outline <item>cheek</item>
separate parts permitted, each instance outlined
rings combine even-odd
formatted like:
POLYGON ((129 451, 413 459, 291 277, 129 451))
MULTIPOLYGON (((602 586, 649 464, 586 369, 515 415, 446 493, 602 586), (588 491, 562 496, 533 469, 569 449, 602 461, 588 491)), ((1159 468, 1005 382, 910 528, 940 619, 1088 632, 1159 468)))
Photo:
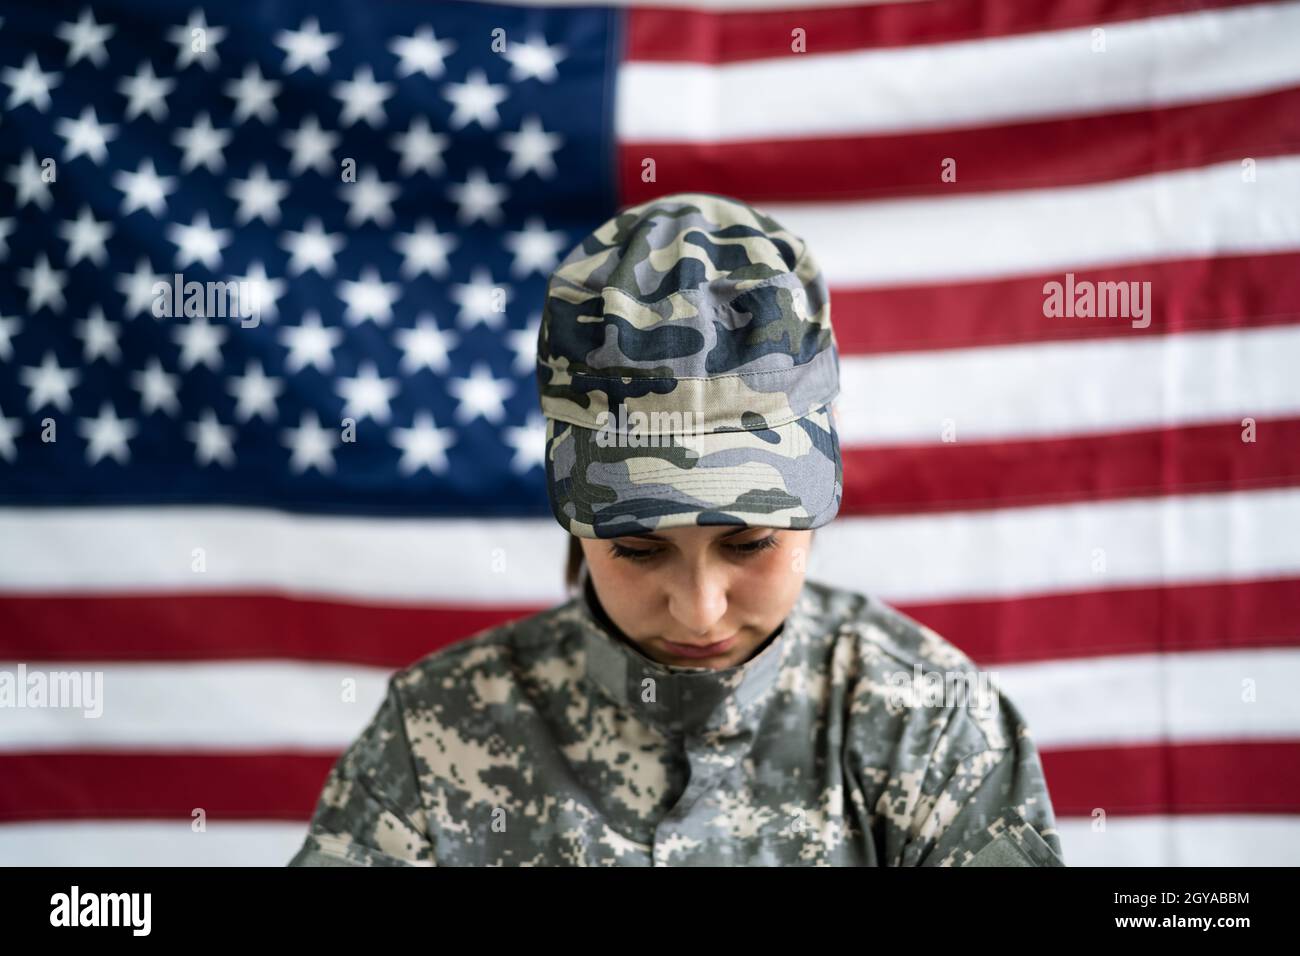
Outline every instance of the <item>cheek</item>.
POLYGON ((599 587, 607 611, 626 620, 652 606, 655 599, 656 590, 652 585, 652 577, 632 562, 603 554, 591 562, 592 573, 599 587))
POLYGON ((734 600, 743 601, 750 607, 759 608, 782 604, 801 587, 803 579, 802 564, 798 563, 791 549, 780 548, 756 555, 747 562, 742 573, 734 579, 732 591, 734 600))

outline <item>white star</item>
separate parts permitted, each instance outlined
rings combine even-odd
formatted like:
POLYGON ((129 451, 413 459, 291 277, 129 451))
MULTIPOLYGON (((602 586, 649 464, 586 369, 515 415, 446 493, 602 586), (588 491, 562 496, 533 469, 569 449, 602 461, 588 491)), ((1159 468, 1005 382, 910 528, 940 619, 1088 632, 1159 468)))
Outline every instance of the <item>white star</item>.
POLYGON ((105 245, 112 231, 112 225, 107 221, 99 222, 94 219, 91 209, 84 205, 75 221, 61 223, 58 230, 61 237, 69 246, 66 258, 68 266, 74 266, 84 258, 88 258, 95 266, 101 266, 107 261, 107 251, 105 245))
POLYGON ((227 130, 218 130, 213 127, 207 112, 196 115, 193 127, 178 129, 172 142, 182 150, 181 171, 188 172, 200 166, 216 174, 220 174, 225 167, 224 151, 230 140, 232 134, 227 130))
POLYGON ((159 78, 155 75, 152 65, 147 61, 142 63, 133 77, 125 78, 120 82, 117 90, 129 99, 125 111, 125 118, 128 122, 140 115, 146 113, 155 121, 161 122, 166 119, 168 112, 165 97, 176 88, 176 80, 159 78))
POLYGON ((65 140, 64 157, 66 161, 70 161, 81 155, 85 155, 98 165, 107 159, 107 142, 116 138, 118 126, 114 124, 99 124, 95 110, 90 106, 85 106, 76 121, 66 118, 59 118, 54 124, 56 133, 65 140))
POLYGON ((278 93, 281 86, 279 82, 265 78, 256 64, 248 64, 241 79, 228 81, 224 88, 224 92, 236 101, 233 118, 233 122, 237 125, 254 116, 264 123, 272 123, 278 114, 274 104, 274 98, 278 93))
POLYGON ((425 367, 436 373, 445 373, 449 368, 448 353, 458 345, 459 339, 453 332, 441 330, 429 314, 421 314, 417 319, 414 329, 399 329, 394 336, 403 354, 399 367, 402 373, 410 375, 425 367))
POLYGON ((341 43, 341 34, 321 34, 317 18, 310 17, 304 20, 298 31, 281 30, 274 39, 275 44, 285 51, 286 59, 282 67, 285 74, 290 74, 305 66, 317 74, 326 73, 329 68, 329 53, 341 43))
POLYGON ((394 38, 389 44, 389 50, 397 56, 400 61, 396 69, 397 77, 405 77, 420 73, 430 78, 441 75, 444 71, 444 58, 455 50, 457 44, 451 40, 437 40, 430 26, 425 25, 416 29, 414 36, 394 38))
POLYGON ((62 312, 65 302, 63 291, 66 277, 63 271, 53 269, 50 265, 47 255, 43 252, 34 263, 32 268, 20 270, 18 284, 27 290, 27 311, 31 314, 48 305, 53 312, 62 312))
POLYGON ((236 461, 233 451, 234 429, 230 426, 220 424, 213 410, 206 408, 199 421, 187 424, 186 429, 186 436, 196 444, 195 452, 196 462, 200 467, 216 461, 224 467, 232 467, 236 461))
POLYGON ((514 472, 521 474, 535 466, 545 468, 546 425, 543 416, 536 412, 530 412, 526 426, 507 426, 504 430, 506 443, 514 449, 515 454, 510 466, 514 472))
POLYGON ((513 276, 522 277, 535 270, 544 276, 548 275, 558 261, 568 242, 563 232, 547 231, 541 217, 531 216, 522 231, 507 233, 503 241, 513 256, 511 270, 513 276))
POLYGON ((470 171, 467 181, 461 184, 454 184, 448 187, 448 192, 458 207, 458 221, 465 225, 471 223, 476 219, 482 219, 491 226, 502 218, 501 203, 505 201, 508 190, 503 186, 492 185, 482 168, 476 168, 470 171))
POLYGON ((22 68, 5 67, 0 73, 0 79, 12 89, 5 108, 10 111, 26 103, 30 103, 40 112, 46 111, 51 105, 50 89, 60 84, 61 79, 57 71, 46 73, 41 71, 37 57, 34 53, 29 53, 22 68))
POLYGON ((115 188, 124 193, 121 216, 125 216, 138 209, 144 208, 155 217, 160 217, 166 210, 166 196, 175 190, 176 179, 172 177, 163 177, 158 175, 151 160, 146 159, 141 161, 135 174, 122 171, 114 173, 113 184, 115 188))
POLYGON ((47 352, 40 367, 26 367, 19 370, 19 380, 29 389, 28 400, 28 409, 32 414, 47 404, 52 405, 62 411, 70 411, 72 404, 70 390, 76 386, 81 375, 74 367, 64 368, 60 367, 53 352, 47 352))
POLYGON ((96 67, 102 67, 108 59, 108 55, 105 44, 115 31, 116 27, 109 25, 99 25, 94 19, 91 8, 84 9, 76 23, 61 23, 55 31, 56 36, 68 43, 69 49, 66 65, 70 67, 83 58, 87 59, 96 67))
POLYGON ((547 46, 544 37, 534 34, 526 43, 509 42, 503 56, 511 63, 512 68, 509 78, 513 81, 520 81, 530 78, 537 78, 544 82, 554 82, 558 75, 557 64, 566 58, 564 54, 566 49, 563 45, 547 46))
POLYGON ((218 371, 221 361, 220 347, 227 335, 227 329, 209 324, 206 316, 192 316, 188 324, 176 326, 173 331, 174 338, 182 350, 179 358, 180 370, 187 371, 200 363, 214 371, 218 371))
POLYGON ((447 255, 460 243, 458 239, 450 233, 444 234, 438 232, 431 222, 421 220, 413 233, 394 235, 393 245, 403 255, 402 274, 405 278, 413 278, 426 271, 435 278, 447 276, 449 267, 447 255))
POLYGON ((291 151, 290 172, 296 176, 309 168, 321 173, 328 174, 333 166, 332 153, 340 138, 337 134, 322 129, 316 117, 308 114, 299 129, 285 133, 281 140, 282 144, 291 151))
POLYGON ((96 305, 91 310, 87 318, 79 322, 75 334, 83 341, 83 364, 88 365, 102 356, 111 363, 120 360, 120 348, 118 342, 118 326, 107 321, 101 307, 96 305))
POLYGON ((9 250, 7 242, 8 236, 12 234, 16 227, 12 218, 0 219, 0 260, 7 258, 9 250))
POLYGON ((477 67, 469 72, 465 83, 448 83, 443 86, 443 95, 454 107, 449 123, 452 129, 457 129, 477 121, 483 128, 493 128, 500 122, 496 107, 508 98, 507 86, 489 83, 484 70, 477 67))
POLYGON ((324 474, 334 470, 332 451, 339 439, 333 431, 323 428, 319 418, 313 414, 303 411, 298 429, 284 429, 284 443, 292 449, 290 467, 296 473, 301 473, 313 467, 324 474))
POLYGON ((196 213, 190 226, 175 224, 168 225, 167 239, 177 245, 176 268, 181 269, 193 262, 201 262, 206 269, 215 270, 220 269, 222 248, 230 243, 230 230, 214 229, 211 225, 207 212, 196 213))
POLYGON ((458 422, 468 423, 480 415, 491 423, 499 423, 505 416, 504 402, 513 392, 515 387, 508 379, 495 379, 486 364, 479 362, 474 365, 469 378, 455 378, 448 381, 448 390, 459 403, 455 414, 458 422))
POLYGON ((0 411, 0 457, 11 462, 15 460, 17 455, 15 439, 20 433, 20 418, 5 418, 1 409, 0 411))
POLYGON ((245 422, 256 416, 266 421, 273 421, 277 414, 276 400, 283 389, 283 385, 279 379, 266 376, 260 363, 251 359, 246 366, 246 373, 242 376, 232 376, 228 387, 237 400, 235 415, 240 422, 245 422))
POLYGON ((345 399, 344 418, 351 417, 359 422, 368 416, 381 423, 387 422, 391 414, 390 403, 400 389, 396 380, 379 378, 374 362, 367 362, 360 365, 356 378, 340 378, 337 387, 338 392, 345 399))
POLYGON ((17 317, 11 318, 0 316, 0 359, 7 361, 11 359, 13 355, 12 337, 21 330, 21 322, 17 317))
POLYGON ((258 217, 269 225, 275 225, 280 219, 280 204, 291 189, 288 184, 270 178, 264 163, 251 170, 248 180, 233 179, 228 193, 239 203, 235 218, 236 225, 243 225, 258 217))
POLYGON ((280 333, 280 341, 291 351, 285 361, 285 372, 293 374, 310 365, 326 375, 333 369, 332 349, 336 348, 344 336, 340 329, 322 326, 320 315, 316 312, 309 312, 304 315, 300 326, 283 328, 280 333))
POLYGON ((521 330, 513 330, 507 336, 509 348, 515 353, 515 357, 512 369, 516 374, 523 375, 535 372, 539 336, 540 316, 535 316, 527 327, 521 330))
MULTIPOLYGON (((45 178, 45 167, 42 162, 38 162, 35 153, 30 149, 25 152, 20 165, 11 168, 5 177, 15 188, 15 208, 21 208, 33 201, 41 209, 47 208, 53 200, 50 185, 45 178)), ((52 164, 54 160, 46 160, 52 164)))
POLYGON ((334 83, 331 94, 342 102, 339 122, 342 127, 351 126, 362 120, 375 129, 385 124, 386 120, 383 104, 392 94, 395 88, 394 84, 377 82, 370 67, 355 69, 352 81, 334 83))
POLYGON ((483 267, 475 267, 470 283, 453 284, 451 298, 460 305, 456 322, 469 327, 479 322, 491 329, 499 328, 505 319, 505 305, 511 297, 509 286, 497 286, 492 281, 490 271, 483 267))
POLYGON ((449 137, 432 131, 426 117, 420 116, 414 119, 405 133, 394 136, 390 142, 393 148, 400 153, 400 170, 403 176, 409 176, 420 170, 432 176, 440 175, 444 170, 442 153, 450 144, 449 137))
POLYGON ((379 325, 386 325, 391 321, 393 304, 400 295, 401 287, 399 283, 384 283, 375 267, 367 267, 358 281, 343 280, 339 285, 337 296, 347 305, 343 318, 351 324, 359 324, 369 318, 379 325))
POLYGON ((192 62, 198 62, 206 71, 214 68, 220 63, 215 48, 227 33, 226 28, 207 25, 205 16, 202 10, 196 9, 191 13, 187 25, 170 28, 167 39, 178 47, 176 71, 185 70, 192 62))
POLYGON ((164 371, 157 356, 151 356, 148 367, 132 376, 133 386, 141 397, 141 415, 147 415, 156 410, 162 410, 171 416, 180 412, 180 404, 177 397, 177 377, 164 371))
POLYGON ((392 443, 403 452, 398 466, 400 473, 410 476, 426 466, 434 474, 445 471, 448 466, 446 449, 456 442, 455 430, 450 428, 438 428, 430 411, 420 411, 414 417, 412 428, 393 428, 390 432, 392 443))
POLYGON ((152 314, 152 304, 154 300, 154 285, 163 280, 161 275, 154 272, 148 258, 141 258, 134 273, 120 274, 116 284, 116 289, 128 299, 123 310, 125 315, 132 317, 145 313, 152 314))
POLYGON ((106 456, 112 457, 118 464, 125 464, 129 459, 128 441, 137 432, 137 427, 131 419, 119 419, 109 402, 105 401, 97 418, 92 419, 82 418, 79 423, 79 433, 88 440, 87 454, 88 462, 93 465, 106 456))
POLYGON ((532 115, 525 119, 518 133, 503 133, 500 138, 503 148, 511 155, 506 174, 512 178, 518 178, 535 169, 540 178, 549 179, 558 173, 552 154, 562 146, 563 139, 562 135, 544 132, 539 116, 532 115))
POLYGON ((393 212, 391 206, 400 191, 397 187, 380 181, 373 169, 367 169, 355 182, 341 184, 338 195, 348 204, 347 225, 352 226, 360 225, 371 219, 381 227, 387 227, 393 219, 393 212))
MULTIPOLYGON (((247 274, 235 277, 235 281, 247 284, 254 314, 261 319, 274 320, 278 314, 278 300, 284 293, 286 286, 285 280, 270 278, 261 260, 251 263, 247 274)), ((241 286, 241 298, 245 287, 241 286)))
POLYGON ((334 259, 346 243, 341 235, 325 233, 320 218, 313 218, 305 223, 302 232, 286 232, 281 237, 281 245, 292 254, 287 270, 290 275, 298 275, 312 269, 322 276, 329 276, 334 272, 336 265, 334 259))

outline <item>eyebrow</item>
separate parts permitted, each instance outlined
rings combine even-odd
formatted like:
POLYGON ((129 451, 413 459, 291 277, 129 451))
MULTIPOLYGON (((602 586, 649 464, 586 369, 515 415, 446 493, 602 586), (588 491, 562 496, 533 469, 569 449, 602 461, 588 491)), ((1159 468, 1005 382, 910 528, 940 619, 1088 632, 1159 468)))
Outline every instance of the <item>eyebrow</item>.
MULTIPOLYGON (((654 533, 646 533, 644 534, 626 535, 622 537, 655 541, 667 543, 670 540, 654 533)), ((731 537, 744 532, 755 530, 754 526, 739 526, 717 537, 716 540, 720 540, 731 537)))

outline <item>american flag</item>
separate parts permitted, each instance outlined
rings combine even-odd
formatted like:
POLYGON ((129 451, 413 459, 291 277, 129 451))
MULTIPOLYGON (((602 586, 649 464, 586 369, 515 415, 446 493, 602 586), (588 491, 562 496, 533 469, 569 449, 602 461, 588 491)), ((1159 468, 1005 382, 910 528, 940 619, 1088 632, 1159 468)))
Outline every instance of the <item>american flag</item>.
POLYGON ((102 715, 57 706, 0 708, 0 859, 7 863, 285 863, 298 845, 328 767, 372 715, 392 670, 484 628, 561 602, 565 537, 547 511, 533 361, 546 275, 581 237, 618 209, 674 191, 718 192, 751 201, 808 241, 826 273, 843 366, 844 509, 817 537, 809 577, 880 597, 934 628, 996 674, 1036 735, 1070 865, 1292 864, 1300 860, 1300 96, 1300 4, 1191 0, 948 0, 852 4, 710 0, 654 7, 411 1, 0 3, 0 672, 101 674, 102 715), (252 290, 257 321, 161 311, 176 277, 252 290))

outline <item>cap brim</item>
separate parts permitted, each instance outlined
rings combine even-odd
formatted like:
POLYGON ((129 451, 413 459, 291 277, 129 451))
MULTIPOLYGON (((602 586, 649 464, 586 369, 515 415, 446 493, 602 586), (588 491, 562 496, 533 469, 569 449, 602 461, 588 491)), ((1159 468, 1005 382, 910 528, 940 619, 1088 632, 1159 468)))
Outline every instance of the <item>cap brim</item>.
POLYGON ((658 436, 656 445, 610 444, 608 433, 547 418, 546 470, 551 508, 562 526, 577 537, 608 538, 694 525, 740 525, 800 529, 813 529, 831 520, 838 511, 843 491, 839 440, 829 404, 801 418, 776 427, 681 436, 658 436))

